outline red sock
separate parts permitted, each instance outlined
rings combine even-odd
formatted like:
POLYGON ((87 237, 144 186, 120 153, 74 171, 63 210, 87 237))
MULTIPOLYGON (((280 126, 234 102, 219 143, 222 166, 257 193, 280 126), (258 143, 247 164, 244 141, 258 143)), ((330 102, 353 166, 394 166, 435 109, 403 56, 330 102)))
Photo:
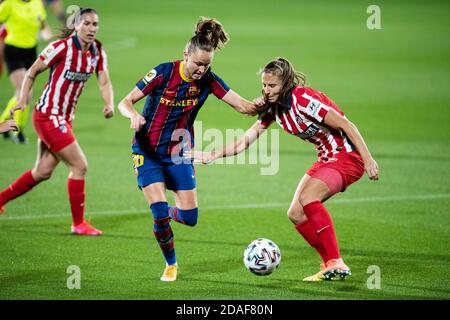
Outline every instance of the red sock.
POLYGON ((73 220, 73 224, 76 226, 84 221, 84 213, 85 197, 84 186, 85 182, 84 179, 80 180, 76 180, 68 178, 68 190, 69 198, 73 220))
POLYGON ((328 260, 326 254, 325 248, 324 247, 321 243, 313 224, 311 223, 309 219, 307 219, 307 220, 303 222, 296 225, 295 226, 296 229, 310 245, 312 247, 316 249, 316 250, 320 255, 322 259, 325 264, 328 260))
POLYGON ((326 255, 328 259, 336 259, 340 258, 340 253, 338 244, 333 224, 331 217, 326 209, 320 201, 315 201, 310 203, 303 207, 304 212, 313 225, 319 238, 321 243, 326 251, 326 255))
POLYGON ((8 202, 31 190, 39 182, 36 182, 32 175, 31 169, 23 174, 18 178, 10 185, 0 193, 0 206, 4 205, 8 202))

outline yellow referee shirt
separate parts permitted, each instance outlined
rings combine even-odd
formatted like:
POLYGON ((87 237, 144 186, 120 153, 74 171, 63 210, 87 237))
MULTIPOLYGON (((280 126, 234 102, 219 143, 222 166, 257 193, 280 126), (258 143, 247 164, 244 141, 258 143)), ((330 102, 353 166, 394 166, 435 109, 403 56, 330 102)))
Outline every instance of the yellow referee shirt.
POLYGON ((38 34, 42 24, 46 18, 46 12, 42 2, 42 0, 29 0, 28 2, 21 0, 6 0, 0 4, 0 23, 6 23, 7 31, 7 36, 4 42, 8 45, 26 49, 35 47, 37 44, 38 34))

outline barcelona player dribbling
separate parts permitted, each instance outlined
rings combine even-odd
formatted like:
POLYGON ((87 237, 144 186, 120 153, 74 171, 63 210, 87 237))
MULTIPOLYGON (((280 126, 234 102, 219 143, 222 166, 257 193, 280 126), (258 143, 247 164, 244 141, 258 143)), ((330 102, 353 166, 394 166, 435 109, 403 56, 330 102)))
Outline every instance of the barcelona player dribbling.
POLYGON ((220 23, 216 19, 201 18, 196 26, 195 33, 186 46, 183 60, 163 63, 151 70, 119 104, 119 109, 122 114, 131 120, 131 126, 136 132, 132 147, 134 163, 137 174, 137 181, 150 207, 154 220, 153 231, 166 261, 166 268, 160 280, 165 281, 175 281, 177 277, 177 263, 174 246, 173 234, 170 224, 171 220, 190 226, 197 225, 198 211, 195 172, 191 162, 179 162, 183 155, 183 148, 180 149, 180 143, 193 145, 193 124, 197 114, 211 93, 241 113, 252 115, 256 114, 256 106, 233 92, 221 78, 211 71, 211 65, 215 50, 228 42, 228 36, 220 23), (165 189, 173 190, 176 203, 175 207, 168 207, 165 189), (142 116, 133 107, 134 103, 147 96, 142 116))
POLYGON ((255 124, 240 139, 218 151, 209 152, 193 151, 185 153, 185 157, 192 158, 197 162, 209 163, 221 157, 232 156, 242 152, 258 139, 273 122, 277 122, 285 131, 315 145, 319 157, 302 178, 299 183, 287 215, 296 229, 312 247, 316 249, 323 261, 319 272, 302 280, 309 282, 327 280, 341 280, 351 275, 350 269, 344 262, 341 256, 332 219, 322 203, 339 192, 344 192, 348 186, 360 179, 366 171, 371 180, 379 180, 379 169, 356 126, 348 120, 338 106, 322 92, 305 86, 305 76, 296 71, 288 60, 279 58, 268 63, 262 71, 263 96, 253 100, 258 105, 265 105, 266 107, 255 124))

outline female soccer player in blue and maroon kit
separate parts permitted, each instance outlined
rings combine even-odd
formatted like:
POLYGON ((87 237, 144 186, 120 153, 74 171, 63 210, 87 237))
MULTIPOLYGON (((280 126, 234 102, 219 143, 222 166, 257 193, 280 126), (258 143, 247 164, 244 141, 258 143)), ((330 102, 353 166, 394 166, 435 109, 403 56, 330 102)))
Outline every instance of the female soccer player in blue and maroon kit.
POLYGON ((338 192, 343 192, 347 187, 361 178, 366 171, 371 180, 378 180, 379 174, 378 165, 371 155, 363 139, 355 125, 348 120, 338 106, 322 92, 305 86, 305 77, 294 69, 290 62, 282 57, 268 63, 262 72, 263 97, 255 99, 255 104, 267 106, 257 121, 245 134, 242 138, 216 152, 187 152, 185 156, 194 158, 196 162, 209 163, 221 157, 233 156, 247 149, 273 122, 277 122, 286 132, 314 144, 318 154, 318 159, 300 180, 287 215, 297 230, 311 246, 317 250, 323 261, 321 269, 317 274, 305 278, 304 281, 338 280, 344 279, 352 273, 341 257, 332 219, 323 203, 338 192))
POLYGON ((87 160, 72 130, 72 122, 74 118, 77 102, 82 92, 86 82, 93 73, 97 75, 102 97, 105 103, 103 110, 104 118, 110 118, 114 115, 113 92, 108 70, 106 54, 96 36, 98 30, 99 18, 95 10, 91 8, 84 8, 78 12, 74 30, 67 29, 67 36, 48 45, 42 52, 39 57, 28 70, 25 76, 18 104, 11 110, 25 110, 29 93, 37 76, 45 70, 50 69, 49 79, 40 98, 33 111, 33 125, 38 135, 38 152, 36 164, 33 169, 27 171, 9 186, 0 193, 0 214, 6 211, 3 205, 29 191, 38 184, 50 178, 55 169, 61 161, 70 169, 67 184, 73 222, 71 229, 72 233, 80 235, 102 235, 101 231, 93 227, 84 219, 85 197, 85 177, 87 169, 87 160))
POLYGON ((201 18, 196 27, 195 34, 189 41, 185 49, 183 60, 163 63, 151 70, 119 104, 119 111, 126 117, 131 119, 131 126, 136 132, 132 147, 134 163, 138 185, 142 190, 151 210, 154 220, 154 234, 159 244, 166 261, 166 268, 160 280, 165 281, 175 281, 177 274, 177 263, 174 247, 173 234, 170 224, 170 219, 193 227, 197 223, 198 213, 195 172, 191 161, 182 161, 185 147, 191 148, 193 141, 193 124, 197 114, 211 93, 242 113, 256 115, 256 106, 233 92, 223 80, 210 69, 215 49, 226 44, 228 36, 220 23, 214 19, 201 18), (168 207, 166 195, 166 188, 174 192, 176 207, 168 207), (142 115, 134 109, 133 105, 147 95, 142 115))

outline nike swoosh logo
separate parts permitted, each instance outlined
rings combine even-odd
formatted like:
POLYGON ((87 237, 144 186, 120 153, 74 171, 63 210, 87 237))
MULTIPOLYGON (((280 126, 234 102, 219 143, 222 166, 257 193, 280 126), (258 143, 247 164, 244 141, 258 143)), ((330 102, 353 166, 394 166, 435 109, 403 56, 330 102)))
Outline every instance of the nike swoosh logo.
POLYGON ((328 225, 318 230, 317 233, 318 234, 326 229, 330 227, 330 225, 328 225))

